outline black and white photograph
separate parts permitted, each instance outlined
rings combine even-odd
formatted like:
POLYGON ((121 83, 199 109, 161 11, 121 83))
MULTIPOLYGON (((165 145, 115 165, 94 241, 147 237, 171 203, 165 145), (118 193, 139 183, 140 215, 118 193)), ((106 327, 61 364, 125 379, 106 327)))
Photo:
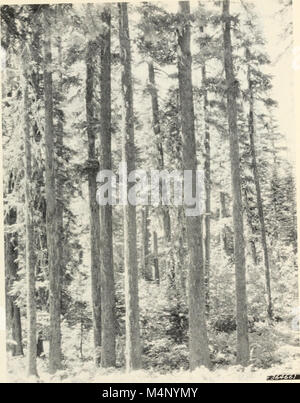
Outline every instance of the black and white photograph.
POLYGON ((1 259, 0 326, 4 336, 0 355, 6 383, 92 383, 110 385, 101 396, 136 400, 137 390, 113 390, 114 383, 185 384, 185 388, 146 388, 143 397, 196 398, 200 391, 187 385, 207 383, 300 382, 300 321, 297 204, 297 152, 295 75, 300 69, 300 47, 295 39, 295 0, 224 0, 119 2, 21 3, 0 3, 1 29, 1 64, 2 202, 1 209, 3 255, 1 259))

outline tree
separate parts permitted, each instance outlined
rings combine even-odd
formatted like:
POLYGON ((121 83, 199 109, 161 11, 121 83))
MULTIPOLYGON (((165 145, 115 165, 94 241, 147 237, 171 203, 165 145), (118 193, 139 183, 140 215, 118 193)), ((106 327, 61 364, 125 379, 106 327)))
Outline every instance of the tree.
POLYGON ((144 279, 148 281, 152 280, 151 266, 150 257, 150 247, 149 243, 150 239, 149 226, 149 210, 148 206, 145 206, 142 211, 142 265, 142 270, 144 279))
POLYGON ((24 70, 23 77, 23 108, 24 118, 25 166, 25 216, 26 238, 26 263, 27 285, 27 338, 28 342, 27 349, 27 371, 29 376, 37 376, 36 360, 37 354, 37 338, 36 315, 35 284, 35 268, 34 239, 34 230, 32 216, 33 199, 32 196, 32 161, 30 130, 30 121, 29 112, 30 108, 29 103, 28 86, 28 82, 26 70, 28 63, 26 55, 26 48, 25 46, 23 61, 24 70))
MULTIPOLYGON (((268 316, 271 320, 273 317, 273 311, 271 289, 270 267, 269 260, 269 256, 267 242, 265 221, 261 189, 260 181, 257 162, 255 142, 255 124, 254 119, 255 115, 254 106, 254 100, 253 85, 250 65, 248 65, 248 75, 247 73, 249 96, 249 130, 250 146, 252 162, 252 167, 253 173, 256 192, 256 196, 259 220, 261 229, 261 238, 263 250, 264 257, 265 273, 267 296, 268 303, 267 304, 267 310, 268 316)), ((246 53, 247 53, 246 57, 249 59, 251 54, 247 48, 246 53)))
POLYGON ((54 157, 55 151, 54 147, 55 135, 53 123, 53 94, 52 71, 51 31, 51 25, 50 6, 45 6, 43 14, 44 18, 44 90, 45 112, 45 185, 47 209, 46 223, 48 255, 49 281, 49 289, 50 329, 49 354, 49 367, 50 373, 55 373, 61 366, 61 342, 60 319, 61 304, 60 300, 60 275, 57 250, 58 241, 57 226, 56 194, 55 183, 55 159, 54 157))
POLYGON ((101 326, 101 270, 100 231, 100 227, 99 206, 96 199, 97 186, 96 179, 99 166, 95 152, 95 112, 94 107, 95 101, 94 97, 95 75, 95 59, 93 56, 97 47, 95 42, 89 41, 87 48, 86 59, 86 114, 87 124, 88 146, 88 159, 89 163, 88 176, 89 205, 90 215, 90 244, 91 248, 90 252, 91 264, 91 277, 92 295, 93 317, 94 346, 95 350, 95 362, 96 366, 100 366, 101 358, 101 335, 102 331, 101 326))
POLYGON ((254 218, 253 216, 252 207, 249 202, 249 199, 252 198, 251 191, 246 185, 243 191, 244 195, 244 201, 247 218, 248 225, 250 228, 251 233, 249 235, 249 240, 251 247, 252 257, 254 265, 257 265, 258 261, 257 251, 256 248, 256 244, 255 235, 256 235, 254 218))
MULTIPOLYGON (((161 128, 161 112, 159 104, 159 92, 157 87, 156 78, 157 74, 162 66, 172 63, 176 60, 174 48, 173 28, 172 26, 173 20, 172 15, 168 14, 163 8, 156 4, 144 2, 138 9, 141 15, 141 19, 138 25, 140 32, 137 41, 139 50, 147 61, 148 73, 148 78, 147 89, 151 98, 151 104, 152 126, 156 151, 155 156, 155 162, 158 170, 163 171, 165 167, 164 149, 163 144, 164 138, 164 134, 161 128), (164 34, 165 41, 159 41, 158 38, 164 34)), ((166 244, 171 241, 171 221, 169 207, 162 203, 159 213, 161 213, 166 244)), ((159 185, 161 194, 165 181, 161 179, 159 185)))
MULTIPOLYGON (((139 312, 138 279, 137 254, 136 247, 136 207, 126 201, 123 208, 124 220, 124 253, 125 275, 125 295, 126 317, 126 364, 127 370, 134 370, 141 368, 141 346, 140 335, 139 312)), ((119 26, 120 54, 122 69, 121 86, 123 106, 122 149, 122 156, 123 162, 127 164, 127 168, 129 173, 135 170, 135 155, 134 132, 133 97, 131 66, 131 51, 128 22, 128 12, 126 3, 119 3, 119 26)), ((126 195, 130 188, 130 184, 127 183, 126 195)))
MULTIPOLYGON (((190 369, 192 370, 202 365, 210 367, 210 362, 206 324, 205 311, 205 305, 206 301, 204 271, 203 259, 202 230, 201 220, 199 216, 186 216, 186 228, 190 262, 188 282, 189 328, 190 369)), ((195 192, 197 165, 194 120, 193 89, 191 67, 192 61, 190 47, 191 36, 189 23, 190 9, 189 2, 183 1, 179 3, 179 7, 182 18, 182 25, 178 31, 178 63, 180 107, 183 142, 183 166, 184 170, 190 170, 193 174, 193 180, 192 187, 195 192)))
MULTIPOLYGON (((18 236, 17 232, 11 232, 10 227, 17 223, 17 209, 10 206, 5 223, 8 227, 7 233, 5 235, 5 254, 6 288, 6 301, 7 325, 9 330, 8 334, 11 334, 11 338, 16 344, 12 346, 12 352, 13 356, 23 355, 22 332, 21 316, 20 309, 17 304, 15 296, 10 295, 14 281, 17 279, 19 267, 17 262, 18 258, 18 236)), ((9 177, 8 194, 12 194, 14 187, 15 178, 12 172, 9 177)))
MULTIPOLYGON (((114 269, 113 256, 112 210, 112 205, 107 204, 100 207, 101 252, 101 271, 102 325, 102 350, 101 363, 102 367, 112 367, 116 365, 116 354, 115 350, 116 340, 115 295, 114 269)), ((101 14, 101 18, 103 25, 103 31, 100 36, 101 61, 100 70, 100 91, 101 95, 100 108, 100 120, 101 124, 100 135, 100 170, 112 170, 111 141, 111 12, 109 7, 105 7, 101 14)))
MULTIPOLYGON (((58 96, 59 98, 57 104, 57 124, 55 148, 56 148, 57 163, 56 178, 57 182, 56 189, 56 194, 57 198, 56 202, 57 224, 58 244, 57 253, 58 255, 57 260, 59 264, 59 272, 61 283, 61 293, 63 288, 64 273, 64 250, 63 252, 65 238, 64 233, 64 225, 63 221, 64 209, 64 202, 63 198, 64 192, 64 179, 62 162, 64 142, 64 117, 60 102, 62 98, 63 90, 63 73, 62 44, 61 35, 58 35, 57 40, 58 66, 58 96)), ((57 15, 60 11, 59 6, 55 5, 56 20, 56 24, 58 24, 57 15)), ((62 293, 60 296, 62 300, 62 293)))
MULTIPOLYGON (((158 162, 157 164, 160 171, 164 171, 164 154, 162 140, 162 136, 160 124, 159 113, 158 94, 155 79, 155 71, 153 62, 149 60, 148 65, 148 71, 150 90, 152 109, 153 130, 155 135, 155 140, 157 148, 158 157, 157 158, 158 162)), ((165 236, 165 238, 169 243, 171 239, 171 224, 169 211, 167 206, 162 206, 163 225, 165 236)), ((160 192, 164 185, 163 181, 160 181, 160 192)))
POLYGON ((224 30, 224 61, 227 91, 227 107, 230 147, 231 175, 232 183, 233 205, 234 246, 236 285, 236 310, 237 332, 237 362, 245 366, 249 363, 249 347, 248 328, 247 305, 246 278, 245 247, 243 221, 243 213, 241 191, 239 145, 237 122, 237 104, 238 82, 235 78, 234 73, 231 37, 231 29, 230 0, 223 0, 223 20, 225 25, 224 30))
POLYGON ((157 234, 155 230, 153 233, 153 255, 154 273, 154 277, 156 284, 160 285, 160 275, 159 268, 158 249, 158 243, 157 234))
MULTIPOLYGON (((5 246, 5 271, 6 309, 6 315, 7 335, 16 343, 11 346, 12 356, 23 355, 22 330, 21 315, 20 308, 17 303, 16 295, 12 295, 12 290, 15 282, 19 277, 19 266, 18 262, 19 254, 18 250, 20 237, 18 231, 12 230, 13 226, 17 225, 18 221, 18 212, 16 206, 9 202, 8 210, 6 213, 4 222, 5 226, 5 234, 4 238, 5 246)), ((6 49, 6 67, 11 68, 11 54, 10 45, 17 42, 17 37, 15 15, 14 8, 7 6, 1 7, 2 46, 6 49)), ((9 169, 8 174, 7 194, 4 193, 4 199, 12 197, 16 190, 16 186, 18 181, 15 169, 9 169)), ((4 98, 7 93, 12 94, 13 84, 11 79, 8 86, 5 70, 3 71, 2 82, 2 93, 4 98)), ((5 125, 3 125, 3 133, 5 130, 5 125)), ((4 123, 5 118, 2 119, 4 123)))
MULTIPOLYGON (((211 250, 210 252, 211 236, 211 171, 210 164, 211 166, 210 134, 210 130, 208 120, 208 92, 206 87, 207 83, 206 82, 207 78, 206 73, 206 65, 204 61, 201 69, 202 75, 203 106, 204 117, 205 133, 204 145, 205 151, 205 160, 204 164, 205 178, 205 193, 206 197, 205 202, 205 216, 204 220, 205 224, 205 271, 206 293, 206 301, 207 311, 209 314, 210 284, 210 259, 211 250)), ((200 32, 203 33, 204 32, 204 28, 200 26, 200 32)))

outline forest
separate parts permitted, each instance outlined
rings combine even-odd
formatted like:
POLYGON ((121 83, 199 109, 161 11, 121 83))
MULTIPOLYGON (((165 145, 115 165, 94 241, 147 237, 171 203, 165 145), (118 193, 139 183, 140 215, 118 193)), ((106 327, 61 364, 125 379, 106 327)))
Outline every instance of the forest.
MULTIPOLYGON (((276 373, 295 373, 300 364, 295 167, 289 155, 287 134, 282 132, 278 109, 284 100, 274 98, 272 69, 275 62, 268 55, 268 39, 264 35, 264 23, 258 1, 199 1, 122 3, 1 5, 2 111, 2 141, 3 145, 6 311, 8 377, 11 382, 99 382, 166 379, 208 382, 232 377, 249 380, 276 373), (120 181, 120 163, 126 164, 128 171, 192 172, 192 190, 197 189, 196 172, 202 171, 201 215, 187 215, 188 204, 166 203, 163 194, 166 181, 163 175, 158 179, 159 203, 99 203, 100 172, 114 172, 120 181)), ((290 52, 293 32, 291 0, 271 0, 275 23, 281 25, 280 47, 290 52)), ((131 192, 133 183, 125 180, 125 192, 131 192)), ((106 197, 114 185, 109 182, 106 197)))

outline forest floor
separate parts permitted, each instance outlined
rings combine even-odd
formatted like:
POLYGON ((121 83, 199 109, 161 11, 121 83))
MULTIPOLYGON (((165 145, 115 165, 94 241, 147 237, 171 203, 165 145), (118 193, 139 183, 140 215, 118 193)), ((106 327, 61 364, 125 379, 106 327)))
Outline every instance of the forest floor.
POLYGON ((50 375, 47 371, 47 360, 38 359, 38 369, 39 377, 38 379, 26 377, 26 358, 22 357, 8 357, 8 383, 15 383, 35 382, 44 383, 153 383, 160 382, 183 383, 248 383, 267 382, 267 376, 300 374, 300 343, 299 332, 294 331, 285 323, 276 324, 274 331, 276 333, 277 343, 276 351, 272 353, 273 360, 278 363, 268 369, 256 368, 253 364, 246 368, 238 366, 221 366, 210 371, 203 367, 192 372, 182 371, 179 370, 166 375, 160 374, 154 371, 137 371, 129 374, 122 370, 111 369, 107 370, 99 369, 95 369, 92 361, 82 362, 78 361, 77 365, 73 365, 66 369, 58 372, 54 375, 50 375))

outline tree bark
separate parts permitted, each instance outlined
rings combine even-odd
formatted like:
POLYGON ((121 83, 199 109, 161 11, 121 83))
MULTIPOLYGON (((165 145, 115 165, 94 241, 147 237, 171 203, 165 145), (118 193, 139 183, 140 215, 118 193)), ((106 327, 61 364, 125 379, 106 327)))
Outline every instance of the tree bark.
MULTIPOLYGON (((268 249, 267 244, 266 229, 265 224, 263 204, 261 192, 260 182, 256 156, 255 137, 254 109, 254 103, 253 84, 251 78, 251 70, 248 64, 248 78, 249 100, 249 128, 250 146, 252 161, 252 166, 253 174, 255 185, 257 201, 257 205, 260 224, 261 230, 261 237, 262 245, 264 256, 265 272, 265 276, 267 296, 267 312, 268 316, 272 321, 273 315, 273 308, 271 290, 271 286, 270 269, 268 249)), ((247 55, 249 58, 249 52, 247 48, 247 55)))
MULTIPOLYGON (((27 370, 28 376, 37 376, 36 358, 37 356, 37 341, 36 312, 35 289, 35 266, 34 243, 34 231, 32 215, 33 206, 32 205, 32 164, 30 130, 28 87, 26 71, 23 75, 24 85, 23 93, 24 109, 24 114, 25 168, 25 217, 26 239, 25 252, 26 250, 26 271, 27 293, 27 370)), ((24 58, 24 70, 28 61, 24 58)))
MULTIPOLYGON (((124 203, 124 241, 125 273, 125 295, 126 317, 126 364, 127 370, 135 370, 141 368, 141 347, 140 334, 139 311, 138 282, 137 252, 136 249, 136 207, 128 203, 124 203)), ((127 3, 119 3, 119 26, 120 52, 122 68, 121 88, 122 92, 123 108, 122 149, 123 162, 127 164, 127 168, 129 173, 135 170, 135 155, 134 132, 133 97, 131 66, 131 52, 128 23, 128 18, 127 3)), ((130 184, 127 182, 127 191, 130 191, 130 184)))
POLYGON ((143 276, 146 281, 151 281, 152 279, 152 275, 150 261, 150 248, 149 243, 150 239, 149 228, 149 222, 148 215, 149 211, 148 206, 145 206, 142 212, 142 260, 142 266, 143 276))
MULTIPOLYGON (((13 356, 23 355, 22 334, 22 330, 20 309, 17 305, 14 297, 9 294, 15 280, 17 280, 19 267, 17 262, 18 256, 18 236, 17 232, 10 232, 10 226, 17 224, 17 210, 14 208, 10 208, 6 219, 6 223, 9 232, 5 236, 5 260, 6 282, 6 304, 8 333, 12 340, 17 344, 12 346, 11 350, 13 356)), ((13 174, 11 172, 9 182, 8 191, 9 195, 13 192, 14 184, 13 174)))
POLYGON ((220 192, 220 196, 221 212, 221 216, 222 218, 226 218, 230 216, 227 209, 226 197, 226 193, 222 192, 220 192))
POLYGON ((93 318, 93 326, 94 340, 95 356, 94 358, 96 366, 100 366, 101 360, 101 287, 101 267, 100 236, 100 227, 99 206, 96 199, 97 185, 96 180, 98 168, 98 162, 95 153, 95 127, 94 94, 93 90, 95 85, 94 79, 95 74, 94 69, 95 62, 93 56, 95 52, 95 43, 89 41, 86 58, 86 113, 87 123, 88 145, 88 158, 90 162, 90 168, 88 172, 89 209, 90 211, 90 235, 91 249, 90 253, 91 263, 91 278, 92 296, 93 318))
POLYGON ((37 357, 42 357, 43 359, 45 355, 44 354, 44 349, 43 336, 41 332, 38 334, 37 343, 37 357))
POLYGON ((23 355, 22 334, 22 330, 20 309, 17 305, 14 297, 8 294, 13 284, 17 277, 18 266, 16 262, 18 255, 16 242, 13 238, 17 235, 14 233, 12 234, 8 234, 5 236, 6 242, 5 262, 7 271, 7 280, 6 284, 7 294, 6 302, 7 306, 7 322, 9 333, 11 338, 16 344, 11 347, 12 355, 15 356, 23 355))
MULTIPOLYGON (((223 245, 224 249, 225 252, 228 257, 232 257, 234 251, 233 250, 233 233, 232 228, 225 224, 222 228, 221 237, 221 241, 223 241, 223 245)), ((227 206, 226 199, 228 195, 224 192, 220 192, 221 216, 221 218, 226 218, 230 217, 230 215, 227 209, 227 206)))
MULTIPOLYGON (((64 277, 64 239, 65 241, 64 232, 63 218, 64 208, 64 200, 63 202, 64 192, 63 165, 62 160, 63 154, 64 132, 62 111, 59 110, 56 139, 55 148, 56 146, 56 154, 58 158, 57 169, 57 194, 56 192, 57 200, 56 199, 57 207, 57 223, 58 245, 57 252, 58 256, 57 258, 59 266, 60 280, 60 284, 61 294, 63 289, 64 277)), ((60 97, 63 93, 63 77, 62 70, 63 66, 62 61, 62 49, 61 36, 58 36, 57 44, 58 54, 59 77, 58 81, 60 97)), ((60 295, 60 299, 62 303, 62 295, 60 295)))
MULTIPOLYGON (((101 255, 101 296, 102 300, 101 304, 102 308, 102 352, 101 363, 102 367, 114 367, 116 364, 116 327, 115 304, 114 263, 113 265, 113 243, 112 220, 112 206, 108 204, 100 207, 100 216, 101 244, 102 248, 101 255)), ((112 170, 111 143, 111 14, 110 10, 107 6, 101 14, 102 21, 105 25, 105 29, 100 38, 101 53, 100 90, 101 94, 100 115, 101 126, 100 137, 100 168, 103 170, 112 170)))
MULTIPOLYGON (((31 87, 31 91, 33 91, 36 104, 41 105, 44 99, 43 78, 43 52, 41 52, 43 45, 43 39, 39 29, 34 29, 32 36, 31 47, 30 51, 32 60, 37 68, 32 69, 30 76, 31 87)), ((47 251, 46 220, 46 197, 45 192, 38 192, 34 191, 34 208, 35 225, 40 226, 35 237, 35 249, 40 250, 47 251), (36 210, 39 214, 35 214, 36 210)), ((39 158, 34 158, 32 161, 32 170, 35 186, 45 187, 45 183, 44 170, 40 170, 39 158)), ((33 129, 33 137, 35 145, 39 150, 41 148, 42 138, 42 134, 40 128, 38 114, 34 114, 32 123, 33 129)), ((43 267, 47 252, 45 252, 36 256, 36 276, 44 275, 45 271, 43 267)), ((37 298, 41 300, 42 310, 47 310, 48 297, 44 290, 37 288, 37 298)))
MULTIPOLYGON (((202 228, 200 216, 186 216, 187 237, 190 261, 189 272, 188 290, 189 320, 189 335, 190 369, 192 370, 203 365, 207 367, 211 366, 208 346, 208 342, 206 324, 206 309, 205 305, 206 299, 203 257, 202 228)), ((192 83, 192 74, 191 67, 192 61, 190 47, 191 36, 189 22, 186 21, 178 33, 178 62, 180 105, 182 129, 183 141, 183 164, 184 170, 191 170, 193 173, 193 189, 195 192, 197 163, 194 121, 193 90, 192 83)), ((190 7, 188 1, 183 1, 179 3, 179 9, 183 18, 187 20, 190 16, 190 7)))
POLYGON ((237 101, 238 83, 234 75, 231 36, 230 0, 223 0, 223 20, 225 25, 224 30, 224 59, 227 90, 227 106, 230 146, 231 174, 232 182, 233 204, 234 245, 235 266, 236 280, 236 303, 237 337, 237 363, 246 366, 249 362, 249 347, 248 328, 247 305, 246 276, 245 250, 241 190, 239 144, 237 122, 237 101))
POLYGON ((50 322, 49 359, 49 369, 50 373, 54 373, 61 368, 61 341, 60 318, 61 305, 60 298, 60 275, 57 248, 58 244, 57 223, 56 197, 55 180, 55 151, 54 144, 55 134, 53 124, 53 93, 52 70, 51 33, 51 26, 49 13, 49 6, 45 6, 44 11, 44 89, 45 111, 45 184, 47 209, 46 214, 47 248, 48 252, 49 281, 50 315, 50 322))
POLYGON ((185 233, 184 212, 181 206, 178 210, 177 220, 179 229, 178 233, 178 242, 179 244, 177 269, 176 274, 176 286, 179 293, 185 303, 187 300, 186 280, 185 267, 185 254, 184 245, 185 233))
POLYGON ((154 279, 157 285, 161 284, 160 283, 160 274, 159 269, 158 250, 158 243, 157 234, 154 230, 153 235, 153 254, 154 272, 154 279))
POLYGON ((248 193, 246 188, 244 191, 245 209, 246 207, 248 225, 249 225, 251 231, 252 239, 249 240, 252 254, 252 257, 254 265, 257 265, 258 261, 257 256, 255 237, 255 230, 251 214, 249 202, 248 197, 248 193))
MULTIPOLYGON (((204 105, 203 110, 204 114, 205 134, 204 144, 205 152, 204 172, 205 178, 205 193, 206 197, 205 202, 205 216, 204 220, 205 228, 205 273, 206 295, 206 306, 207 314, 209 314, 210 306, 210 259, 211 229, 210 230, 211 224, 211 175, 210 160, 211 156, 210 147, 210 133, 208 121, 208 95, 206 85, 206 66, 204 61, 202 68, 202 81, 203 101, 204 105)), ((200 32, 204 32, 203 27, 200 27, 200 32)))

